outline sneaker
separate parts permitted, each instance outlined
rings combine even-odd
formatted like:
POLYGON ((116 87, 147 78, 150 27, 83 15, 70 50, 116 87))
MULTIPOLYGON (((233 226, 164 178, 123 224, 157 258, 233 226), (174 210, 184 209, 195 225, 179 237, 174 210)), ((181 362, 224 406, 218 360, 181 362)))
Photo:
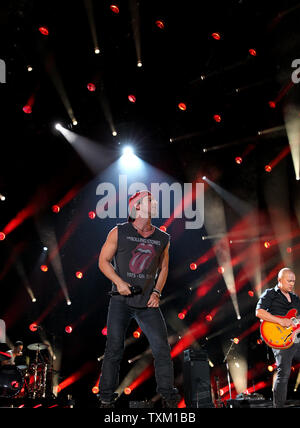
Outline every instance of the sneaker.
POLYGON ((118 397, 118 394, 116 393, 114 393, 111 399, 111 400, 108 401, 104 399, 105 400, 100 399, 100 408, 113 408, 115 407, 115 403, 118 397))
POLYGON ((105 402, 101 401, 100 404, 100 408, 115 408, 115 403, 113 402, 105 402))
POLYGON ((167 397, 162 396, 162 407, 165 408, 177 408, 181 398, 179 394, 177 388, 174 388, 173 394, 167 397))
POLYGON ((179 400, 180 402, 180 396, 179 398, 175 398, 165 399, 162 400, 162 407, 165 408, 178 408, 179 400))

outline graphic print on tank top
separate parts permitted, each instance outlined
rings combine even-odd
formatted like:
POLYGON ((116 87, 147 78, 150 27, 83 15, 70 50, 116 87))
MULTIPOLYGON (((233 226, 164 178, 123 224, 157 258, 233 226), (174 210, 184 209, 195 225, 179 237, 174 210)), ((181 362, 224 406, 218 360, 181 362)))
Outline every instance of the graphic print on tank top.
POLYGON ((141 273, 149 267, 151 263, 155 256, 155 250, 153 245, 148 243, 139 243, 136 247, 132 252, 132 257, 129 263, 129 267, 131 272, 135 274, 139 274, 141 273))

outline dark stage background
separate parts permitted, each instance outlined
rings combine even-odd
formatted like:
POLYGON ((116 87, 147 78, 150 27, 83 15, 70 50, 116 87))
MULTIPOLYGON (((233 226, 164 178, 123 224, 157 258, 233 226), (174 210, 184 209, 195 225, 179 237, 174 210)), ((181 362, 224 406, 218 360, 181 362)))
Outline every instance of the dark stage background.
MULTIPOLYGON (((57 396, 72 395, 78 406, 95 406, 97 396, 92 391, 99 377, 105 344, 104 328, 109 300, 110 283, 98 269, 98 255, 109 230, 125 218, 110 219, 90 218, 88 213, 95 212, 100 196, 95 193, 99 183, 110 182, 118 188, 119 175, 126 175, 129 183, 204 183, 204 226, 197 229, 185 229, 185 218, 157 218, 152 221, 158 227, 166 225, 171 238, 169 276, 163 292, 161 307, 167 323, 175 370, 176 384, 183 398, 183 350, 190 347, 206 349, 211 366, 211 383, 215 392, 215 377, 219 376, 224 400, 229 399, 224 357, 235 336, 240 340, 230 351, 233 396, 247 389, 270 399, 273 373, 266 368, 275 361, 259 338, 258 321, 255 317, 255 306, 261 291, 276 284, 277 271, 284 266, 292 267, 299 278, 299 222, 300 218, 299 171, 299 85, 292 78, 292 62, 300 57, 299 6, 297 1, 216 0, 212 1, 120 1, 118 13, 111 9, 112 1, 24 1, 1 1, 1 40, 0 57, 6 63, 6 82, 0 84, 1 108, 1 144, 0 193, 6 197, 0 204, 0 229, 6 236, 0 243, 0 316, 5 322, 8 343, 23 340, 25 353, 32 362, 36 354, 26 347, 33 343, 48 341, 55 356, 55 385, 61 385, 57 396), (122 149, 129 144, 142 164, 141 169, 121 161, 122 149), (35 322, 43 328, 32 332, 28 326, 35 322), (48 36, 39 32, 41 26, 48 28, 48 36), (89 82, 95 85, 94 92, 87 89, 89 82), (42 264, 49 266, 46 273, 39 268, 42 264), (53 205, 60 206, 60 212, 53 212, 53 205), (72 333, 66 333, 65 326, 72 326, 72 333), (61 123, 61 130, 55 128, 55 123, 61 123), (196 263, 197 269, 191 269, 191 263, 196 263), (93 52, 98 44, 100 53, 93 52), (82 279, 75 276, 80 270, 82 279)), ((146 338, 133 339, 132 333, 138 328, 133 321, 129 329, 119 380, 127 387, 141 375, 141 383, 128 395, 122 394, 120 401, 126 406, 130 400, 150 399, 156 396, 154 376, 146 377, 144 370, 152 361, 146 338)), ((299 392, 293 392, 299 369, 295 366, 291 376, 289 398, 298 398, 299 392)))

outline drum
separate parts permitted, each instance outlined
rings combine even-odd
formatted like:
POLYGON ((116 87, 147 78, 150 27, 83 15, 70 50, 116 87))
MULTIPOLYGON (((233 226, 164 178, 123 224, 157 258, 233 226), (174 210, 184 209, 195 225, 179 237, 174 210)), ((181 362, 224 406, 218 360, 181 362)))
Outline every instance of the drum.
POLYGON ((20 370, 16 366, 12 365, 5 365, 0 367, 0 397, 10 398, 16 396, 21 391, 24 382, 22 374, 20 370))

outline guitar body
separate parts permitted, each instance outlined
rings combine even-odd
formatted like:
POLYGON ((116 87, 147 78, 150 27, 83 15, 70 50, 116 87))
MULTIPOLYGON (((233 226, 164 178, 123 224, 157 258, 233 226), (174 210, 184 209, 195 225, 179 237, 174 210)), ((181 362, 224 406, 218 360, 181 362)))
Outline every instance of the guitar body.
MULTIPOLYGON (((260 330, 261 336, 267 345, 273 348, 278 349, 286 349, 292 346, 294 343, 298 333, 300 332, 300 323, 298 320, 296 325, 293 325, 289 327, 283 327, 279 324, 266 321, 261 322, 260 330)), ((284 316, 277 316, 280 318, 287 318, 291 319, 296 317, 297 311, 296 309, 292 309, 284 316)))

